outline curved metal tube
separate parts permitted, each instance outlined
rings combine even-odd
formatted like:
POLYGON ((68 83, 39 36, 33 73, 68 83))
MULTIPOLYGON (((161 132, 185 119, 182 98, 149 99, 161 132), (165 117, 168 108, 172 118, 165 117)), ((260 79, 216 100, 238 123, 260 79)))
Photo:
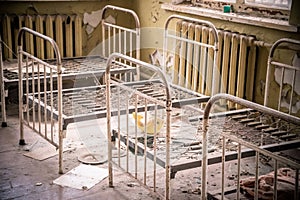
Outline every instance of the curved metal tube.
POLYGON ((171 108, 172 104, 171 97, 170 86, 167 80, 165 75, 160 68, 157 67, 150 64, 119 53, 114 53, 109 56, 107 61, 107 65, 105 73, 106 86, 106 90, 107 116, 107 127, 108 149, 108 157, 109 179, 109 186, 111 187, 113 186, 112 173, 112 164, 111 162, 112 158, 112 154, 111 149, 112 151, 111 140, 111 127, 110 118, 111 120, 110 101, 111 92, 110 89, 110 67, 112 63, 116 58, 120 58, 140 66, 140 67, 144 67, 149 69, 155 72, 159 75, 163 82, 165 86, 166 90, 166 115, 167 113, 166 122, 166 162, 165 166, 166 174, 166 186, 165 195, 166 199, 169 199, 170 193, 170 138, 171 108))
POLYGON ((41 38, 49 42, 52 46, 56 56, 57 71, 57 75, 58 103, 58 112, 59 146, 59 173, 63 173, 62 166, 63 141, 62 108, 62 66, 61 55, 58 47, 55 41, 51 38, 40 33, 30 29, 26 27, 22 27, 19 31, 18 36, 18 56, 19 90, 19 109, 20 131, 20 139, 19 144, 21 145, 25 145, 24 135, 23 124, 23 103, 22 99, 23 93, 23 87, 22 60, 22 53, 24 52, 22 48, 23 44, 23 36, 25 32, 29 32, 28 33, 41 38))
POLYGON ((221 99, 223 99, 231 101, 241 105, 267 114, 284 120, 300 126, 300 118, 290 115, 271 108, 266 107, 261 105, 241 98, 228 94, 221 93, 213 96, 210 99, 207 103, 204 111, 203 120, 203 144, 202 165, 202 193, 201 191, 202 200, 206 200, 207 198, 207 179, 206 175, 207 163, 207 141, 208 121, 209 115, 212 105, 217 101, 221 99))
POLYGON ((174 14, 174 15, 169 16, 166 21, 165 26, 165 30, 167 30, 170 22, 171 20, 176 18, 179 19, 180 19, 194 23, 197 23, 206 25, 211 28, 213 29, 213 33, 215 40, 215 48, 219 48, 217 47, 218 39, 217 30, 213 24, 211 22, 203 20, 193 18, 179 15, 174 14))
MULTIPOLYGON (((211 29, 212 36, 214 39, 214 44, 208 44, 200 42, 196 42, 196 41, 180 37, 179 41, 180 39, 189 43, 196 44, 200 46, 204 46, 210 48, 214 50, 213 59, 213 72, 212 79, 217 81, 217 72, 216 74, 217 68, 217 64, 216 66, 217 60, 217 54, 219 46, 218 35, 218 33, 216 27, 211 22, 204 20, 197 19, 189 17, 178 15, 175 14, 168 17, 165 24, 164 35, 164 42, 163 47, 164 51, 163 56, 163 68, 165 72, 166 70, 166 66, 165 68, 166 62, 168 43, 167 38, 171 36, 173 34, 168 34, 168 30, 170 22, 174 19, 177 19, 186 21, 191 23, 200 24, 206 26, 211 29), (196 43, 191 43, 194 42, 196 43)), ((211 92, 212 90, 212 95, 216 93, 216 89, 218 84, 215 84, 213 80, 211 92)))
POLYGON ((102 10, 101 19, 104 19, 105 12, 110 9, 114 10, 118 10, 124 12, 130 13, 134 18, 135 20, 135 24, 136 28, 139 27, 140 27, 140 22, 138 17, 136 13, 132 10, 116 6, 108 5, 106 5, 102 10))
MULTIPOLYGON (((267 106, 268 106, 269 100, 269 89, 271 77, 271 67, 274 55, 277 48, 281 45, 285 43, 290 44, 299 45, 300 48, 300 41, 288 38, 282 38, 278 40, 272 45, 272 46, 269 53, 267 65, 266 83, 265 92, 264 105, 267 106)), ((286 47, 285 45, 285 48, 288 48, 288 46, 286 47)), ((291 48, 289 48, 292 50, 295 50, 291 48)), ((290 64, 289 66, 292 67, 290 64)), ((287 66, 289 65, 285 65, 287 66)))

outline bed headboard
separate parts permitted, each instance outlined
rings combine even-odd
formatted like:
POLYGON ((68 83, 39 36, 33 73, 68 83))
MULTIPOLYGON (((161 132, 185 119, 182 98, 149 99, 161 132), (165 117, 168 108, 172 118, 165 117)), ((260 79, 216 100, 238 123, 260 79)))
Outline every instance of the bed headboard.
MULTIPOLYGON (((170 55, 174 56, 173 68, 165 69, 171 76, 173 83, 177 84, 209 96, 219 93, 226 93, 253 101, 253 95, 256 52, 255 37, 223 30, 217 30, 212 23, 192 18, 187 18, 182 16, 174 15, 169 17, 165 25, 164 46, 164 54, 165 58, 170 55)), ((234 106, 231 103, 230 108, 234 106)))
POLYGON ((268 65, 266 79, 265 94, 264 105, 285 112, 289 114, 300 116, 300 41, 286 38, 283 38, 276 41, 272 46, 269 53, 268 61, 268 65))

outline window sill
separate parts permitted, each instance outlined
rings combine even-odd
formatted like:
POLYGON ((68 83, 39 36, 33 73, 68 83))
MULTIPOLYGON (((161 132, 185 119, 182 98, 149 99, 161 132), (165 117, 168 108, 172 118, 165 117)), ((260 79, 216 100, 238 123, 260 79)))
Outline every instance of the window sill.
POLYGON ((236 14, 237 13, 224 13, 220 11, 208 9, 206 8, 197 7, 190 5, 175 5, 168 3, 164 3, 161 7, 162 9, 170 11, 174 11, 179 12, 196 15, 211 18, 227 21, 246 24, 251 25, 255 24, 255 26, 259 26, 274 29, 290 32, 297 32, 298 30, 297 26, 289 25, 288 21, 281 20, 275 19, 271 19, 258 17, 254 17, 236 14))

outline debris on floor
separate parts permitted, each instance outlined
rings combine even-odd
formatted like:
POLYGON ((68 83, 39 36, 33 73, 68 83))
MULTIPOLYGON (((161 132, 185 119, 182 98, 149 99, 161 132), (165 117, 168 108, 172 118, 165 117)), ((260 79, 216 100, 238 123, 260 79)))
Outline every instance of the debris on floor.
POLYGON ((80 164, 80 165, 71 170, 65 174, 54 180, 53 183, 65 187, 69 187, 81 190, 88 190, 108 176, 108 171, 109 170, 92 165, 90 165, 80 164))

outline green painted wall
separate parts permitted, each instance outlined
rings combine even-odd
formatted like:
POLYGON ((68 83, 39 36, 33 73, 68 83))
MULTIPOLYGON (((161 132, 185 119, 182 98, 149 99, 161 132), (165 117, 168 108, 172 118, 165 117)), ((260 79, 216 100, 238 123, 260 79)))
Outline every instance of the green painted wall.
MULTIPOLYGON (((7 14, 22 14, 26 15, 26 14, 30 15, 39 14, 65 14, 69 15, 76 14, 83 16, 85 12, 90 14, 93 11, 97 11, 102 9, 106 5, 114 5, 126 8, 131 8, 134 2, 130 1, 110 0, 104 0, 98 1, 92 0, 90 1, 50 1, 52 2, 46 1, 30 1, 26 2, 22 1, 0 1, 0 15, 7 14)), ((86 55, 95 47, 95 45, 99 44, 101 40, 101 32, 99 24, 98 26, 89 36, 84 29, 83 34, 83 54, 86 55)), ((86 26, 83 24, 84 28, 86 26)))

